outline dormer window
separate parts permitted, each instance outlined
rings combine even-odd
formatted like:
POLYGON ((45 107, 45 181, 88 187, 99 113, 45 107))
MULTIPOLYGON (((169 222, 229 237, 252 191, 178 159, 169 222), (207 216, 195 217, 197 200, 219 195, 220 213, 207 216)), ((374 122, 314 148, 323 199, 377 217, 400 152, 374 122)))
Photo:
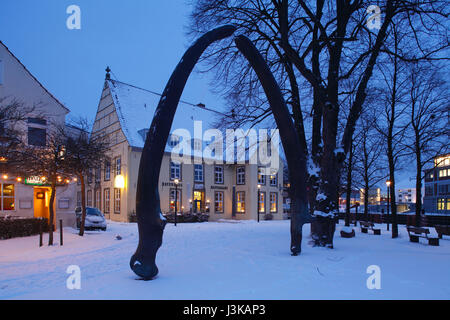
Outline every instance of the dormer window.
POLYGON ((143 141, 146 141, 147 135, 149 131, 149 129, 142 129, 138 131, 139 135, 142 137, 143 141))
POLYGON ((198 139, 194 139, 193 141, 193 145, 194 151, 202 151, 202 141, 198 139))
POLYGON ((180 137, 176 135, 171 134, 168 140, 168 145, 173 148, 174 147, 178 145, 180 141, 180 137))

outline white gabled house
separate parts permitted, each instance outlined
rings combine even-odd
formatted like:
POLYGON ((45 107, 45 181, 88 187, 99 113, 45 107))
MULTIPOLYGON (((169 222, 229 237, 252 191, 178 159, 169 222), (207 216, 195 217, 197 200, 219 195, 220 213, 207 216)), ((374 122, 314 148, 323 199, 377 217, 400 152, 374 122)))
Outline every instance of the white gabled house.
MULTIPOLYGON (((270 216, 274 219, 284 219, 282 203, 283 181, 283 161, 279 161, 281 167, 277 174, 265 177, 258 174, 258 165, 247 163, 217 164, 205 163, 204 159, 195 164, 177 163, 171 156, 171 150, 179 141, 179 137, 173 134, 169 138, 163 158, 159 181, 159 188, 161 203, 161 210, 165 213, 174 212, 176 206, 178 214, 197 213, 209 213, 209 220, 228 219, 257 219, 258 199, 259 195, 259 208, 261 219, 270 216), (177 187, 174 181, 179 181, 177 187)), ((93 135, 100 134, 108 136, 110 141, 109 160, 104 165, 93 172, 87 180, 87 205, 99 208, 109 220, 128 222, 135 212, 135 197, 140 159, 146 136, 160 98, 157 94, 132 85, 111 79, 108 68, 92 132, 93 135)), ((208 129, 217 118, 217 113, 200 104, 196 106, 180 104, 173 122, 171 132, 177 129, 185 129, 194 138, 194 121, 202 121, 202 130, 208 129)), ((195 153, 198 148, 201 152, 203 142, 192 139, 191 144, 195 153)), ((78 191, 78 202, 81 203, 81 193, 78 191)))
MULTIPOLYGON (((65 125, 66 116, 71 111, 66 107, 45 88, 7 47, 4 43, 0 41, 0 101, 5 105, 15 100, 26 110, 32 110, 27 116, 27 120, 18 127, 23 135, 23 141, 31 145, 45 146, 47 134, 55 125, 65 125)), ((1 172, 0 183, 0 216, 41 217, 49 218, 48 202, 50 193, 48 186, 40 177, 18 177, 6 172, 1 172)), ((55 222, 62 218, 65 225, 73 225, 75 218, 74 211, 76 203, 76 186, 72 183, 58 186, 55 203, 55 222)))

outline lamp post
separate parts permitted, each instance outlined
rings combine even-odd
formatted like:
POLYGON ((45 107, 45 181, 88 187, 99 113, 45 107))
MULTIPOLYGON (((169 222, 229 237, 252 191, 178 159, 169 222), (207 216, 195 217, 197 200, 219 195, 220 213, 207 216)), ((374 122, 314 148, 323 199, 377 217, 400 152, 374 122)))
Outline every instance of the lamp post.
POLYGON ((179 180, 177 179, 174 180, 175 188, 175 213, 174 224, 176 227, 177 223, 177 211, 178 207, 177 209, 178 195, 178 188, 179 180))
POLYGON ((387 224, 387 231, 389 231, 389 221, 390 205, 390 189, 391 181, 387 180, 386 182, 387 188, 387 220, 386 218, 387 224))
POLYGON ((259 218, 260 210, 260 190, 261 186, 262 185, 258 184, 258 189, 257 204, 258 202, 257 209, 257 220, 259 224, 260 221, 260 216, 259 218))

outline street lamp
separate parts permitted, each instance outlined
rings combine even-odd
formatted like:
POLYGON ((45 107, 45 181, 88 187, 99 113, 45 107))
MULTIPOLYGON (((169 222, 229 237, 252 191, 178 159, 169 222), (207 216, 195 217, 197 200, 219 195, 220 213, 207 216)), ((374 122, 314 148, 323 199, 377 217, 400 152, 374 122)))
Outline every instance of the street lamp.
POLYGON ((389 180, 386 181, 387 189, 387 220, 386 218, 387 224, 387 231, 389 231, 389 221, 390 205, 390 189, 391 181, 389 180))
POLYGON ((260 221, 260 216, 259 218, 260 212, 260 192, 261 186, 262 185, 258 184, 258 192, 257 201, 258 205, 257 206, 257 220, 259 224, 260 221))
POLYGON ((177 211, 178 207, 177 209, 178 195, 178 188, 179 180, 177 179, 174 180, 175 188, 175 215, 174 224, 176 227, 177 223, 177 211))

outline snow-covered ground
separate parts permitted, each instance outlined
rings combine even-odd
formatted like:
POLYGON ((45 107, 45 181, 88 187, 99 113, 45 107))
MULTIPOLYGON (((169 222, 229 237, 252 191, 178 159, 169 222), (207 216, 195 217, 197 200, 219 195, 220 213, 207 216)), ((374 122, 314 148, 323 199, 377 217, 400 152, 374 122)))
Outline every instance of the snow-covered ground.
MULTIPOLYGON (((64 246, 43 247, 38 248, 38 236, 0 241, 0 299, 229 299, 233 300, 244 299, 450 299, 450 238, 440 240, 440 247, 428 246, 424 240, 420 244, 410 243, 404 226, 400 226, 400 238, 393 240, 383 226, 382 236, 363 234, 357 228, 356 238, 342 239, 338 232, 343 226, 341 221, 335 236, 335 249, 315 248, 308 244, 310 225, 304 225, 303 253, 295 258, 289 255, 289 221, 238 222, 212 222, 208 223, 168 225, 165 230, 163 244, 158 253, 157 264, 160 270, 159 276, 153 281, 138 281, 127 264, 136 247, 138 234, 136 224, 109 223, 107 232, 90 232, 83 238, 77 237, 75 229, 65 228, 64 246), (67 268, 71 265, 78 265, 81 270, 81 290, 70 290, 66 288, 67 268), (368 289, 366 283, 369 276, 366 272, 369 265, 378 265, 381 270, 381 289, 368 289), (123 240, 114 239, 119 234, 123 240)), ((58 242, 59 236, 57 232, 55 237, 58 242)))

